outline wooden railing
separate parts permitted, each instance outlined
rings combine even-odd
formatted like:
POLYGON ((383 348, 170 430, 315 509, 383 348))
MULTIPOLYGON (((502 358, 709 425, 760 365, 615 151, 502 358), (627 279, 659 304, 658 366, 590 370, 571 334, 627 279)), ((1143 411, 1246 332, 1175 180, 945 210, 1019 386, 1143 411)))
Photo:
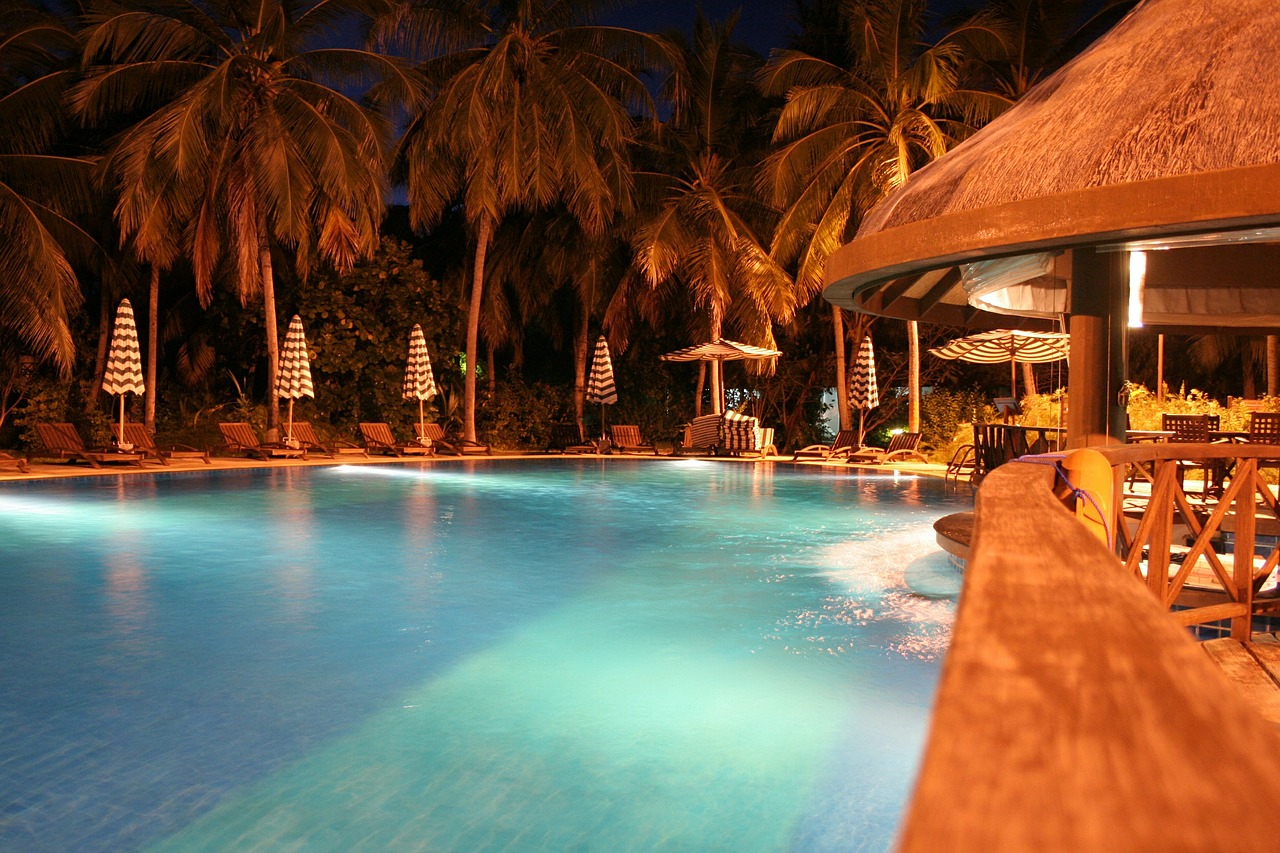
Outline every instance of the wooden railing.
POLYGON ((1050 465, 1014 462, 990 473, 977 493, 975 533, 951 647, 945 663, 922 767, 899 841, 901 851, 959 851, 1268 850, 1280 843, 1280 814, 1271 785, 1280 760, 1280 736, 1236 691, 1210 659, 1109 549, 1072 516, 1052 490, 1058 475, 1050 465))
POLYGON ((1277 599, 1255 602, 1253 594, 1280 561, 1280 548, 1272 548, 1261 561, 1255 560, 1255 534, 1259 513, 1280 520, 1276 497, 1258 471, 1259 460, 1280 458, 1280 447, 1252 444, 1134 444, 1096 449, 1112 467, 1111 527, 1117 552, 1129 573, 1145 578, 1147 589, 1167 608, 1177 601, 1195 567, 1208 567, 1227 600, 1177 611, 1172 617, 1181 625, 1191 625, 1231 618, 1233 638, 1248 641, 1253 614, 1276 607, 1277 599), (1202 461, 1226 480, 1210 491, 1211 497, 1193 499, 1184 488, 1180 460, 1202 461), (1126 495, 1126 483, 1139 478, 1149 483, 1149 496, 1126 495), (1228 519, 1232 522, 1233 554, 1228 557, 1221 548, 1223 525, 1228 519), (1181 521, 1191 540, 1185 551, 1174 542, 1175 521, 1181 521), (1182 562, 1170 560, 1176 550, 1182 562))

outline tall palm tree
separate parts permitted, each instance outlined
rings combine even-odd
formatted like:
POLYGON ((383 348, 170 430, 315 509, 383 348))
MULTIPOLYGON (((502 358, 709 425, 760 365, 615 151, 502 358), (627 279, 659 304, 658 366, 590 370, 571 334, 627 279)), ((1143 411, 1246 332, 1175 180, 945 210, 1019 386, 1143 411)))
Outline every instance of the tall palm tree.
POLYGON ((68 156, 54 148, 64 133, 60 103, 71 78, 77 44, 68 22, 58 17, 44 4, 5 2, 0 10, 0 235, 0 329, 22 342, 32 353, 55 364, 62 373, 71 372, 75 348, 67 318, 80 306, 81 294, 71 261, 92 252, 96 244, 78 222, 78 215, 91 201, 93 161, 86 156, 68 156))
MULTIPOLYGON (((153 269, 165 269, 179 249, 190 257, 200 299, 209 304, 217 271, 223 270, 244 304, 261 295, 265 327, 268 389, 276 387, 278 345, 272 248, 290 251, 304 276, 319 259, 344 270, 376 248, 384 203, 384 166, 390 126, 383 116, 348 93, 350 82, 375 76, 405 99, 411 97, 410 79, 390 57, 341 45, 343 34, 381 7, 362 0, 321 0, 299 3, 286 0, 124 0, 91 4, 83 50, 87 79, 74 90, 73 103, 84 120, 91 123, 136 119, 114 142, 106 163, 119 195, 115 213, 123 236, 153 269)), ((278 400, 269 404, 269 429, 279 426, 278 400)))
MULTIPOLYGON (((759 78, 764 93, 787 97, 773 135, 779 148, 766 162, 762 183, 771 201, 785 208, 770 249, 781 263, 797 265, 796 281, 802 300, 819 292, 828 256, 852 237, 861 216, 923 164, 939 156, 1009 105, 1007 97, 967 86, 968 44, 1004 38, 989 16, 977 16, 931 43, 924 41, 928 23, 925 0, 858 0, 841 3, 818 1, 812 7, 836 23, 841 38, 826 37, 820 44, 821 56, 796 48, 774 52, 759 78)), ((911 429, 918 423, 918 373, 912 371, 911 429)), ((837 376, 837 389, 845 389, 845 376, 837 376)), ((832 322, 841 322, 838 310, 832 322)))
MULTIPOLYGON (((634 240, 636 264, 652 287, 677 278, 705 318, 704 332, 712 340, 722 337, 727 322, 737 326, 752 343, 773 348, 772 322, 789 322, 796 307, 791 279, 770 256, 760 235, 767 234, 775 216, 754 192, 753 177, 758 160, 750 143, 760 135, 753 122, 764 110, 752 79, 761 62, 753 52, 731 41, 737 14, 715 25, 698 13, 691 42, 672 35, 679 49, 666 94, 674 111, 658 137, 659 170, 636 173, 656 200, 637 228, 634 240)), ((719 373, 712 371, 712 400, 720 400, 719 373)))
POLYGON ((659 44, 636 32, 590 25, 594 0, 420 0, 399 23, 399 35, 428 57, 419 67, 428 93, 416 106, 398 152, 407 182, 413 226, 430 228, 459 199, 476 236, 466 346, 464 437, 475 440, 476 363, 487 251, 495 230, 510 210, 534 211, 559 202, 588 232, 599 233, 628 201, 630 193, 627 147, 633 136, 632 110, 652 111, 651 100, 639 74, 659 44))

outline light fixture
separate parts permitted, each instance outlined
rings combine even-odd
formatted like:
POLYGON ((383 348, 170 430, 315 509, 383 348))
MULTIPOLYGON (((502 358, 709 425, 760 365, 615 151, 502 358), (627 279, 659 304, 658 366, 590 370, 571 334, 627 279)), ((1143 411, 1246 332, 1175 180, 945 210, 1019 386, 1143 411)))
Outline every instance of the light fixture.
POLYGON ((1145 281, 1147 264, 1145 251, 1130 251, 1129 256, 1128 318, 1128 327, 1133 328, 1140 328, 1144 326, 1143 318, 1145 281))

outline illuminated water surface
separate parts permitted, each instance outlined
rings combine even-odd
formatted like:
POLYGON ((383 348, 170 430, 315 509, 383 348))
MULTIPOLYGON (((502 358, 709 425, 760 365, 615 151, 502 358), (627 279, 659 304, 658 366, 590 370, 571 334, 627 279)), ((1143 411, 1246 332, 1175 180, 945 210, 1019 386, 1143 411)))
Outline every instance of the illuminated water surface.
POLYGON ((959 583, 934 545, 930 523, 959 504, 937 481, 709 462, 557 461, 206 472, 7 485, 0 489, 0 850, 50 850, 810 851, 885 850, 912 782, 959 583))

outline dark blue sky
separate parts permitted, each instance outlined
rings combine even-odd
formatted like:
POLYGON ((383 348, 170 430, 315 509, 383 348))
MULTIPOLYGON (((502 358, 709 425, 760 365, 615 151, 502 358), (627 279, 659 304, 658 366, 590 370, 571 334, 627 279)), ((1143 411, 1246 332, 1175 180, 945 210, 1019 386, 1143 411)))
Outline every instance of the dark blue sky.
POLYGON ((706 17, 714 21, 724 21, 734 10, 742 9, 735 32, 737 39, 765 55, 770 48, 785 46, 789 33, 793 30, 791 0, 701 0, 648 0, 639 0, 604 16, 606 23, 652 32, 659 32, 671 29, 686 31, 691 30, 697 8, 701 7, 706 17))

